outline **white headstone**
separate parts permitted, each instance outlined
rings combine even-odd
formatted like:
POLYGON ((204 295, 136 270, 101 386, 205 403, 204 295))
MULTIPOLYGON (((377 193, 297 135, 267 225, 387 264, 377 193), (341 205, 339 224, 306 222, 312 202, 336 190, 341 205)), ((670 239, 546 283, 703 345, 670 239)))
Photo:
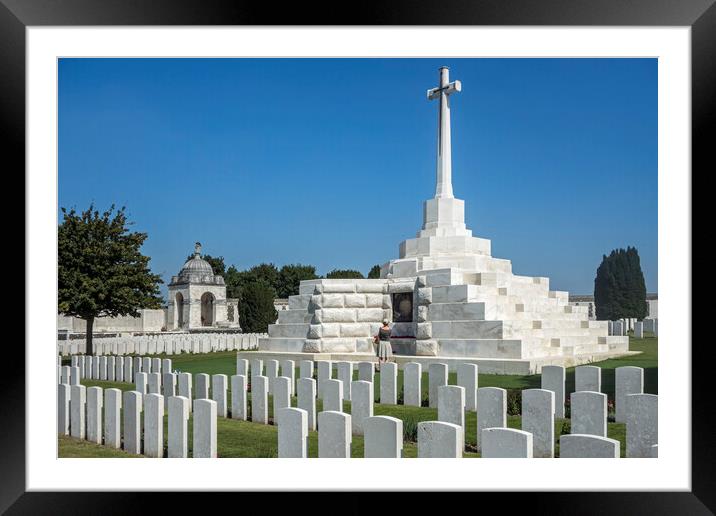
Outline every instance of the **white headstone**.
POLYGON ((266 361, 266 365, 265 370, 266 368, 265 376, 268 378, 269 394, 273 395, 273 379, 277 377, 278 375, 279 364, 278 360, 271 359, 266 361))
POLYGON ((342 382, 344 390, 344 400, 351 401, 351 384, 353 380, 353 363, 345 361, 336 362, 337 378, 339 380, 342 382))
POLYGON ((196 388, 195 391, 195 399, 209 399, 209 384, 210 378, 208 374, 204 373, 199 373, 195 375, 196 388))
POLYGON ((149 357, 142 357, 141 370, 141 371, 146 373, 148 374, 152 372, 153 372, 152 367, 152 359, 149 357))
POLYGON ((123 436, 124 450, 133 454, 141 454, 141 421, 142 403, 143 393, 135 391, 124 391, 123 396, 123 436))
POLYGON ((99 359, 99 380, 104 381, 108 380, 107 379, 107 357, 105 356, 100 356, 99 359))
POLYGON ((313 361, 307 360, 301 360, 300 363, 300 378, 313 378, 314 369, 313 365, 313 361))
POLYGON ((111 388, 104 391, 104 445, 118 449, 121 445, 121 424, 120 419, 122 404, 122 391, 115 388, 111 388))
POLYGON ((601 368, 596 366, 579 366, 575 368, 575 391, 586 391, 601 392, 601 368))
POLYGON ((162 374, 172 373, 173 372, 172 365, 172 359, 162 359, 161 362, 161 370, 162 374))
POLYGON ((509 428, 483 428, 481 436, 481 456, 484 458, 533 458, 533 437, 531 433, 521 430, 509 428))
POLYGON ((324 387, 323 408, 324 411, 332 411, 343 412, 343 382, 336 379, 328 379, 323 382, 324 387))
POLYGON ((241 358, 237 356, 236 363, 236 375, 242 376, 249 377, 249 365, 248 360, 241 358))
POLYGON ((438 387, 448 384, 448 365, 443 363, 433 363, 429 365, 428 371, 429 393, 429 407, 437 407, 438 399, 438 390, 437 392, 438 387))
POLYGON ((281 376, 288 378, 290 383, 290 396, 295 396, 295 361, 291 360, 282 360, 280 363, 280 372, 281 376))
POLYGON ((110 355, 107 359, 107 380, 113 382, 111 381, 115 381, 115 376, 116 368, 115 363, 116 357, 110 355))
POLYGON ((63 435, 68 435, 70 426, 70 410, 71 388, 69 384, 65 383, 58 384, 58 434, 63 435))
POLYGON ((132 363, 133 361, 132 357, 124 357, 124 382, 129 383, 133 382, 134 377, 133 374, 133 367, 132 363))
POLYGON ((84 439, 86 434, 86 423, 85 419, 86 407, 86 387, 82 385, 72 385, 70 393, 70 435, 77 438, 84 439))
POLYGON ((643 369, 639 367, 629 366, 624 367, 617 367, 615 370, 615 421, 621 423, 625 423, 627 414, 626 411, 626 396, 633 394, 643 394, 643 369))
POLYGON ((352 432, 360 435, 364 434, 364 421, 373 416, 374 392, 373 383, 366 381, 353 381, 352 388, 353 398, 351 402, 352 432))
POLYGON ((373 416, 365 419, 363 423, 364 443, 364 458, 401 458, 403 447, 403 421, 397 418, 388 416, 373 416))
POLYGON ((227 418, 227 397, 228 379, 225 374, 216 374, 212 376, 212 399, 217 403, 217 417, 227 418))
POLYGON ((71 385, 71 366, 62 366, 61 383, 69 385, 71 385))
POLYGON ((317 380, 318 395, 319 399, 323 399, 323 391, 322 384, 324 380, 332 379, 332 361, 317 361, 317 380))
POLYGON ((192 394, 192 373, 179 373, 177 376, 177 395, 186 398, 190 401, 189 406, 189 411, 191 414, 192 402, 193 399, 192 394))
POLYGON ((481 448, 481 440, 482 430, 486 428, 501 428, 506 427, 506 403, 507 393, 505 389, 494 387, 486 387, 477 389, 477 433, 476 435, 478 452, 481 448))
POLYGON ((306 410, 307 414, 308 427, 310 431, 316 431, 316 380, 309 377, 304 377, 298 379, 297 386, 297 407, 306 410))
POLYGON ((151 365, 151 373, 158 373, 160 374, 160 378, 161 380, 162 366, 162 360, 159 358, 152 358, 151 365))
POLYGON ((342 412, 332 411, 323 411, 318 414, 318 458, 350 458, 352 437, 351 430, 351 416, 342 412))
POLYGON ((436 421, 423 421, 418 424, 418 458, 461 458, 462 454, 464 438, 462 427, 451 423, 436 421))
POLYGON ((536 458, 554 458, 554 391, 543 389, 528 389, 522 391, 522 430, 532 434, 532 441, 533 447, 532 456, 536 458))
POLYGON ((147 394, 161 394, 161 374, 157 372, 152 372, 147 375, 147 381, 148 379, 147 388, 147 394))
POLYGON ((465 409, 471 411, 477 411, 477 401, 476 394, 478 386, 478 367, 476 364, 464 363, 460 363, 457 367, 457 385, 463 387, 465 391, 465 409))
POLYGON ((560 436, 560 458, 620 458, 620 442, 613 439, 593 435, 579 434, 564 434, 560 436))
MULTIPOLYGON (((164 407, 164 397, 159 394, 151 393, 144 397, 144 455, 148 457, 159 458, 163 457, 163 429, 164 407)), ((157 375, 160 373, 152 373, 157 375)))
POLYGON ((461 426, 463 430, 463 436, 465 429, 465 390, 463 387, 454 385, 445 385, 438 387, 438 420, 444 422, 452 423, 461 426))
POLYGON ((257 376, 262 376, 263 374, 263 361, 260 359, 253 359, 250 361, 251 375, 252 377, 257 376))
POLYGON ((114 380, 117 382, 124 382, 124 358, 120 356, 116 357, 115 368, 115 376, 114 380))
POLYGON ((95 380, 99 380, 100 378, 100 357, 98 356, 93 356, 92 359, 92 373, 91 378, 95 380))
POLYGON ((251 380, 251 408, 252 422, 264 424, 268 424, 268 378, 264 376, 253 376, 251 380))
POLYGON ((278 458, 307 458, 308 444, 308 416, 305 410, 298 408, 284 407, 275 412, 278 429, 278 458))
POLYGON ((566 380, 565 369, 563 366, 543 366, 541 370, 541 388, 555 392, 555 418, 564 418, 565 390, 565 378, 566 380))
POLYGON ((642 339, 644 335, 644 323, 642 322, 635 322, 634 327, 634 337, 637 338, 642 339))
POLYGON ((291 389, 291 380, 287 377, 281 376, 273 379, 273 408, 274 420, 278 425, 278 421, 276 415, 280 409, 291 407, 290 399, 291 389))
POLYGON ((167 444, 168 450, 167 454, 168 458, 188 458, 188 427, 189 407, 191 402, 188 398, 181 396, 171 396, 168 401, 168 415, 167 444))
POLYGON ((195 399, 193 406, 193 458, 217 458, 217 405, 215 401, 208 399, 195 399))
POLYGON ((651 394, 632 394, 626 396, 626 457, 652 457, 651 446, 658 444, 658 396, 651 394))
POLYGON ((164 396, 165 410, 166 412, 168 409, 168 402, 169 398, 176 395, 176 391, 177 375, 168 371, 167 373, 163 373, 162 386, 162 395, 164 396))
POLYGON ((398 391, 397 374, 398 368, 396 362, 386 362, 382 364, 380 372, 380 403, 384 404, 397 405, 397 395, 398 391))
POLYGON ((607 423, 607 395, 602 393, 587 391, 571 392, 570 402, 571 408, 571 432, 578 434, 596 435, 602 437, 606 437, 607 423))
POLYGON ((70 375, 69 381, 70 385, 80 385, 80 369, 78 366, 74 366, 69 368, 70 373, 69 377, 70 375))
POLYGON ((232 402, 231 415, 232 419, 244 420, 245 422, 248 418, 247 409, 247 376, 243 375, 235 375, 231 377, 231 398, 232 402))
POLYGON ((140 372, 135 375, 135 390, 143 394, 143 395, 148 393, 148 373, 140 372))
POLYGON ((87 428, 86 437, 88 441, 98 444, 102 444, 102 419, 103 397, 103 389, 100 387, 91 387, 86 390, 87 400, 86 410, 87 424, 87 428))
POLYGON ((405 406, 413 406, 420 407, 421 405, 422 393, 422 364, 415 362, 406 363, 403 369, 403 402, 405 406))
POLYGON ((358 377, 360 381, 365 381, 374 382, 374 362, 358 362, 358 377))

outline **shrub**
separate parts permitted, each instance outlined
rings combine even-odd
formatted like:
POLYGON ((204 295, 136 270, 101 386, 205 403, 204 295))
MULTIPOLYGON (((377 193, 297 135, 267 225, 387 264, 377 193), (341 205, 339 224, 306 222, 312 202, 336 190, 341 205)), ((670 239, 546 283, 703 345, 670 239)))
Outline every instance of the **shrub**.
POLYGON ((426 394, 422 397, 421 402, 421 407, 429 407, 429 394, 426 394))
POLYGON ((571 420, 567 419, 563 421, 560 435, 569 434, 571 433, 571 420))
POLYGON ((408 416, 403 422, 403 437, 404 441, 413 442, 417 442, 418 428, 418 422, 416 418, 412 416, 408 416))
POLYGON ((521 415, 522 397, 522 391, 518 389, 507 389, 507 415, 521 415))

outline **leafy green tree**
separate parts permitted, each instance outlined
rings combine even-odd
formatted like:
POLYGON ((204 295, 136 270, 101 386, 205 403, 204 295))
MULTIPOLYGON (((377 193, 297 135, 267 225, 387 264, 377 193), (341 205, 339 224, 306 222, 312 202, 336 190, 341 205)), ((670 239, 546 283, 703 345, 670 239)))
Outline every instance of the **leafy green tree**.
POLYGON ((138 310, 142 308, 161 308, 162 302, 159 293, 160 276, 152 273, 149 266, 150 258, 141 254, 140 249, 147 237, 147 233, 131 232, 124 207, 116 211, 114 204, 102 214, 91 205, 86 211, 80 213, 62 208, 63 220, 58 229, 58 312, 86 320, 86 354, 91 355, 93 351, 93 325, 96 317, 139 316, 138 310))
POLYGON ((370 270, 368 274, 367 278, 372 279, 376 279, 380 278, 380 273, 381 269, 380 265, 375 264, 370 270))
MULTIPOLYGON (((223 256, 217 257, 213 257, 210 255, 203 255, 202 258, 210 264, 214 273, 215 274, 223 277, 226 273, 226 270, 223 256)), ((187 261, 193 258, 195 256, 192 254, 187 257, 187 261)))
POLYGON ((239 305, 239 319, 243 331, 249 333, 260 333, 268 331, 268 325, 275 323, 278 314, 274 306, 275 291, 263 281, 253 281, 246 284, 242 287, 239 305))
POLYGON ((279 272, 279 285, 277 291, 278 298, 287 298, 292 295, 297 295, 299 292, 300 281, 307 280, 317 279, 316 266, 297 264, 287 264, 282 267, 279 272))
POLYGON ((648 313, 648 305, 646 301, 646 287, 638 252, 635 247, 627 247, 627 249, 614 249, 609 256, 604 255, 596 275, 594 293, 597 320, 615 320, 623 318, 632 318, 643 319, 648 313))
POLYGON ((363 279, 364 277, 362 273, 356 270, 348 269, 334 269, 326 275, 326 279, 363 279))

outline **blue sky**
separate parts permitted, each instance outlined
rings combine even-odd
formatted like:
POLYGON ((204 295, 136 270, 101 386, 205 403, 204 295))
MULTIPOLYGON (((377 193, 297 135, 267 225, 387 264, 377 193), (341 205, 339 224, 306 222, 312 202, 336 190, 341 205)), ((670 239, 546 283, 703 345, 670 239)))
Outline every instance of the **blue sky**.
POLYGON ((550 277, 550 288, 592 294, 595 272, 604 253, 630 245, 638 247, 649 293, 657 291, 657 59, 61 59, 59 65, 59 207, 126 205, 135 229, 149 233, 143 251, 150 256, 152 269, 167 281, 177 272, 198 239, 206 252, 242 269, 261 262, 314 264, 321 275, 334 268, 357 268, 365 274, 371 266, 398 257, 398 242, 415 236, 422 222, 422 202, 434 195, 437 107, 424 94, 438 83, 438 66, 450 66, 451 80, 462 80, 462 92, 451 97, 454 194, 466 202, 466 221, 475 236, 492 239, 492 256, 511 259, 515 274, 550 277))

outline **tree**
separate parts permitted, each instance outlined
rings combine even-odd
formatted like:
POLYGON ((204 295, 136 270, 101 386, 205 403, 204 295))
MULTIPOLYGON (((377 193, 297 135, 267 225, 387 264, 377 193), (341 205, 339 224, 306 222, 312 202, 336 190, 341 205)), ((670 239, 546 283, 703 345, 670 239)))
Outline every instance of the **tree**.
POLYGON ((152 274, 149 265, 150 258, 141 254, 140 249, 147 237, 147 233, 131 232, 128 227, 133 224, 128 222, 124 207, 116 211, 114 204, 102 214, 91 206, 79 215, 73 208, 69 212, 62 207, 63 220, 58 229, 58 312, 64 314, 81 318, 86 321, 86 354, 91 355, 93 351, 93 325, 96 317, 139 316, 139 308, 162 308, 159 293, 160 275, 152 274))
MULTIPOLYGON (((205 255, 201 257, 210 264, 215 275, 218 275, 224 277, 226 273, 226 270, 223 256, 217 257, 213 257, 210 255, 205 255)), ((187 257, 187 261, 195 257, 193 253, 187 257)))
POLYGON ((367 278, 372 279, 376 279, 380 278, 380 273, 381 269, 380 265, 375 264, 370 270, 368 274, 367 278))
POLYGON ((334 269, 326 275, 326 279, 363 279, 364 277, 362 273, 356 270, 346 269, 334 269))
POLYGON ((287 298, 292 295, 297 295, 299 292, 300 281, 306 280, 317 279, 316 266, 297 264, 287 264, 282 267, 279 272, 279 285, 277 291, 278 298, 287 298))
POLYGON ((249 333, 262 333, 268 331, 268 325, 276 322, 278 314, 273 304, 275 295, 274 289, 262 281, 252 281, 243 286, 241 292, 241 298, 239 304, 239 311, 242 330, 249 333))
POLYGON ((627 247, 627 249, 614 249, 609 256, 604 255, 596 275, 594 293, 597 320, 615 320, 623 318, 632 318, 643 319, 648 313, 648 305, 646 301, 646 290, 644 278, 637 249, 633 247, 627 247))

